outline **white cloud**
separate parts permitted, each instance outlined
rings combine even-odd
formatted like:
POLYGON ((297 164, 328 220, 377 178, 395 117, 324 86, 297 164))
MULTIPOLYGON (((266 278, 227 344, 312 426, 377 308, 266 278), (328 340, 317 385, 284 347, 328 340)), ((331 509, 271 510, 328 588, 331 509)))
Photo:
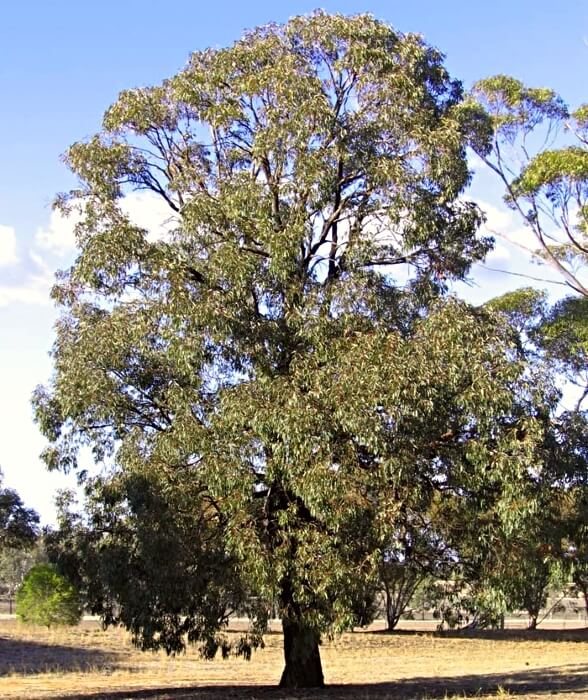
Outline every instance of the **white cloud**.
POLYGON ((505 208, 499 208, 485 201, 477 200, 478 205, 486 215, 486 221, 480 230, 481 234, 494 236, 496 242, 494 249, 486 258, 487 262, 505 262, 512 259, 519 259, 524 249, 528 250, 527 255, 531 257, 531 252, 539 247, 533 234, 528 227, 524 226, 516 213, 505 208))
POLYGON ((9 285, 0 285, 0 307, 4 307, 14 303, 22 303, 32 305, 50 306, 53 303, 50 297, 50 291, 54 281, 53 273, 44 271, 40 274, 29 275, 22 283, 9 285))
POLYGON ((14 228, 9 226, 0 225, 0 266, 9 266, 14 264, 18 261, 16 239, 16 233, 14 228))
MULTIPOLYGON (((150 192, 141 191, 130 193, 120 200, 120 208, 130 219, 135 224, 148 231, 148 239, 152 242, 166 237, 177 222, 177 218, 167 204, 158 196, 150 192)), ((35 243, 39 249, 61 256, 65 256, 74 252, 76 248, 76 242, 74 230, 81 217, 80 213, 73 207, 71 214, 65 217, 59 210, 52 210, 47 227, 38 227, 35 239, 35 243)))
MULTIPOLYGON (((74 207, 70 216, 65 216, 58 210, 51 211, 47 225, 38 227, 32 248, 28 253, 29 263, 33 263, 33 271, 28 274, 25 269, 17 270, 15 279, 0 284, 0 307, 5 307, 13 303, 48 306, 52 303, 49 294, 54 281, 55 261, 51 262, 51 256, 61 257, 60 266, 67 262, 77 248, 74 230, 81 217, 81 213, 74 207)), ((132 192, 120 201, 121 210, 137 225, 146 230, 148 239, 152 242, 166 238, 177 224, 177 218, 163 200, 150 192, 132 192)), ((0 225, 0 266, 7 266, 18 262, 16 251, 16 237, 14 228, 0 225)))
POLYGON ((30 305, 48 306, 52 304, 50 297, 50 291, 54 281, 54 271, 41 257, 32 251, 29 255, 31 261, 36 269, 32 272, 27 273, 18 270, 14 282, 0 284, 0 308, 5 307, 13 303, 20 303, 30 305))
POLYGON ((33 251, 32 250, 29 254, 31 260, 39 269, 44 275, 49 276, 53 276, 53 271, 51 267, 47 263, 42 256, 38 254, 33 251))
POLYGON ((35 237, 35 243, 41 249, 62 256, 70 254, 75 250, 76 244, 74 229, 76 224, 80 219, 80 215, 75 210, 67 217, 57 210, 52 210, 47 228, 39 227, 35 237))
POLYGON ((137 191, 126 195, 120 202, 121 209, 134 224, 148 231, 147 239, 151 242, 167 238, 170 232, 178 224, 178 217, 160 196, 144 191, 137 191))

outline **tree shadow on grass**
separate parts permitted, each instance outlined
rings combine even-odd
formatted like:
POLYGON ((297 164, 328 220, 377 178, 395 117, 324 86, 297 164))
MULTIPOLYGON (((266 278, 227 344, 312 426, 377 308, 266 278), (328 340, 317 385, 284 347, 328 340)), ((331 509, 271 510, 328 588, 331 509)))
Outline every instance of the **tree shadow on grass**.
POLYGON ((115 653, 109 653, 94 649, 51 644, 29 640, 22 640, 0 637, 0 676, 16 673, 25 675, 48 672, 65 672, 95 670, 113 670, 118 667, 119 656, 115 653))
POLYGON ((366 684, 332 685, 320 690, 281 690, 273 686, 226 686, 174 687, 61 696, 55 700, 127 700, 220 700, 226 698, 230 700, 264 700, 272 698, 284 700, 300 700, 324 698, 331 700, 393 700, 478 697, 485 695, 519 696, 528 694, 553 697, 588 692, 588 664, 568 664, 503 674, 489 674, 448 677, 418 677, 398 680, 388 683, 366 684))
POLYGON ((406 630, 401 629, 389 631, 385 630, 368 630, 361 633, 377 636, 397 636, 401 637, 430 636, 437 638, 483 639, 494 641, 515 641, 519 640, 527 642, 532 641, 559 642, 588 642, 588 628, 574 628, 572 629, 538 629, 534 630, 524 629, 507 629, 503 630, 479 629, 445 630, 440 631, 406 630))

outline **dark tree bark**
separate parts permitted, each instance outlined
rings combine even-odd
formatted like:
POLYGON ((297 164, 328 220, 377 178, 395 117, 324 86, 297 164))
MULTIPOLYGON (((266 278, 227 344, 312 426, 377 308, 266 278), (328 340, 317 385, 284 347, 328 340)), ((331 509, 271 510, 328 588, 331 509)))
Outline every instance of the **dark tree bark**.
MULTIPOLYGON (((314 628, 309 627, 304 621, 303 611, 295 596, 291 572, 287 572, 281 580, 280 605, 283 631, 285 667, 280 680, 280 688, 310 688, 325 687, 319 648, 321 634, 314 628)), ((311 513, 300 497, 293 493, 288 493, 281 484, 274 483, 271 490, 272 498, 268 503, 270 527, 270 537, 277 537, 271 526, 275 521, 274 514, 289 507, 291 503, 296 503, 298 517, 301 523, 307 523, 313 520, 311 513)), ((296 561, 298 543, 293 533, 289 542, 290 561, 296 561)))
POLYGON ((308 628, 296 618, 283 618, 282 623, 283 627, 285 667, 280 682, 280 688, 304 688, 325 687, 319 648, 320 637, 316 631, 308 628))

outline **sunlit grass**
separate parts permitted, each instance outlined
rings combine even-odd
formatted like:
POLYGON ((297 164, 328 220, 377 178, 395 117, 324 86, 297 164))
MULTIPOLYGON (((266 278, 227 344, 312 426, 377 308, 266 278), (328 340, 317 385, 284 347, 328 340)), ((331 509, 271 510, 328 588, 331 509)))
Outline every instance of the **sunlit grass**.
POLYGON ((174 658, 161 653, 142 653, 133 648, 126 632, 119 629, 103 631, 97 623, 86 622, 75 628, 57 629, 29 628, 12 621, 0 621, 0 698, 69 698, 76 697, 109 698, 141 697, 141 691, 149 691, 148 698, 183 700, 189 698, 280 698, 321 697, 383 700, 409 697, 422 698, 506 697, 537 698, 552 691, 559 698, 588 698, 588 633, 583 630, 563 632, 513 632, 473 635, 437 635, 430 633, 404 633, 396 634, 352 633, 322 645, 322 655, 325 678, 330 690, 317 693, 279 693, 275 690, 282 667, 282 637, 277 633, 267 635, 265 649, 256 653, 250 663, 239 659, 203 661, 194 648, 174 658))

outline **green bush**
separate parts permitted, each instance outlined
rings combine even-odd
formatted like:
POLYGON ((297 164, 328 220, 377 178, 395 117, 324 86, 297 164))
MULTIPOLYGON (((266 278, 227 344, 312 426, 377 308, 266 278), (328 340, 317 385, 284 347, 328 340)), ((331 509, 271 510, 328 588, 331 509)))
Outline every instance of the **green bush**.
POLYGON ((25 577, 16 597, 16 615, 22 622, 43 625, 49 627, 53 625, 74 625, 79 623, 82 615, 82 608, 79 596, 75 588, 65 577, 58 573, 54 566, 47 564, 39 564, 30 569, 25 577))

